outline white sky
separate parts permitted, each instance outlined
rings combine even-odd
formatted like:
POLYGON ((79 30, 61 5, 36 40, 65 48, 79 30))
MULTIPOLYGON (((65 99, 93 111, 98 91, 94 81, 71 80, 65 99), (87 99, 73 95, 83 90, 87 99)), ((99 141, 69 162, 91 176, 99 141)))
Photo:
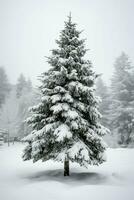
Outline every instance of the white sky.
POLYGON ((121 51, 125 51, 130 57, 134 64, 134 44, 133 40, 134 36, 134 0, 0 0, 0 66, 5 66, 10 82, 15 83, 20 73, 23 72, 26 77, 30 77, 36 84, 37 77, 42 72, 48 69, 49 67, 44 56, 50 56, 50 50, 55 47, 55 39, 58 39, 59 31, 63 29, 65 20, 70 11, 72 12, 72 17, 74 22, 78 23, 78 28, 81 30, 85 29, 83 34, 82 32, 82 37, 87 38, 86 47, 90 49, 87 56, 92 60, 95 70, 96 71, 104 74, 104 79, 108 82, 110 78, 112 71, 114 60, 116 57, 120 55, 121 51))

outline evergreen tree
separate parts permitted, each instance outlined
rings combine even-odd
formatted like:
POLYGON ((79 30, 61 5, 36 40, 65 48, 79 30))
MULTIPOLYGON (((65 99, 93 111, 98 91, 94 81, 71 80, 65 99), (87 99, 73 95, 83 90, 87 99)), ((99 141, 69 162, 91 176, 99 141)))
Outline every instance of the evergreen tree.
POLYGON ((31 92, 33 89, 32 81, 30 79, 29 77, 26 84, 27 92, 31 92))
POLYGON ((4 142, 3 134, 0 132, 0 146, 2 146, 4 142))
POLYGON ((27 84, 26 78, 25 78, 23 74, 20 74, 20 75, 17 82, 16 93, 17 98, 20 98, 22 94, 24 89, 26 88, 27 84))
POLYGON ((102 140, 101 136, 105 134, 107 131, 99 122, 100 114, 98 111, 98 100, 94 94, 94 84, 96 76, 92 69, 92 65, 90 61, 83 59, 86 52, 84 42, 86 41, 79 38, 81 32, 76 30, 76 24, 72 23, 71 16, 69 16, 68 22, 65 22, 65 27, 63 31, 61 30, 60 39, 55 42, 59 45, 57 49, 52 50, 52 54, 48 59, 48 63, 52 66, 48 72, 42 74, 41 79, 42 84, 40 88, 41 89, 42 97, 41 102, 36 106, 31 109, 33 113, 32 117, 27 120, 31 125, 33 129, 32 133, 23 139, 29 143, 24 150, 23 159, 27 160, 31 159, 35 162, 39 160, 45 161, 51 159, 58 161, 64 162, 64 175, 69 176, 69 161, 76 162, 86 167, 90 164, 94 164, 97 165, 105 161, 105 145, 102 140))
POLYGON ((125 146, 127 146, 133 143, 134 137, 133 129, 134 127, 134 108, 133 110, 134 102, 134 81, 133 77, 134 73, 134 69, 131 64, 127 55, 123 52, 116 60, 115 65, 114 64, 115 70, 112 79, 111 90, 112 94, 111 115, 111 123, 114 135, 116 135, 117 140, 118 144, 125 146))
POLYGON ((6 73, 3 67, 0 67, 0 109, 5 102, 5 100, 10 90, 10 85, 8 81, 6 73))
MULTIPOLYGON (((103 80, 101 76, 99 76, 96 80, 96 94, 101 98, 99 106, 99 110, 102 115, 101 122, 104 126, 105 126, 110 130, 111 130, 111 121, 109 120, 110 118, 110 114, 112 113, 110 113, 111 97, 109 88, 107 86, 103 80)), ((104 139, 108 145, 108 146, 112 147, 114 146, 113 142, 114 144, 114 139, 112 134, 111 133, 113 132, 109 131, 104 137, 104 139)))
POLYGON ((31 129, 26 122, 27 117, 31 116, 30 115, 29 111, 29 107, 33 106, 34 104, 38 102, 37 95, 37 93, 35 89, 33 88, 27 88, 27 90, 24 90, 23 93, 19 99, 18 104, 18 111, 16 119, 17 135, 18 136, 21 138, 22 138, 27 135, 31 132, 31 129))
POLYGON ((101 76, 99 76, 96 80, 96 93, 100 98, 99 110, 102 115, 101 122, 104 126, 109 127, 109 123, 108 119, 109 111, 110 99, 109 90, 105 83, 104 82, 101 76))
POLYGON ((3 130, 4 129, 8 130, 10 136, 12 137, 17 136, 16 133, 16 117, 18 109, 18 101, 16 97, 16 87, 12 85, 11 85, 10 89, 10 93, 3 106, 2 107, 0 115, 0 126, 3 130))
POLYGON ((27 135, 31 132, 31 129, 26 122, 26 118, 30 116, 29 109, 29 107, 34 105, 38 103, 40 95, 38 94, 36 89, 32 88, 27 89, 23 90, 23 92, 19 99, 16 96, 16 86, 12 84, 10 93, 3 106, 2 107, 0 115, 0 127, 3 129, 9 130, 9 133, 11 137, 17 137, 22 138, 27 135))

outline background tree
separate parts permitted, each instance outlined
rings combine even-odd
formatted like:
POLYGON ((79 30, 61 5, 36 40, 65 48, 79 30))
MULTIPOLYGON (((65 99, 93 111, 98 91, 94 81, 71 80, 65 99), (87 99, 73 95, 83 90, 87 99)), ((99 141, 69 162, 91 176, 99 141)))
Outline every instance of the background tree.
POLYGON ((2 146, 4 142, 4 138, 2 133, 1 132, 0 130, 0 146, 2 146))
POLYGON ((27 82, 25 76, 21 73, 18 79, 16 87, 16 94, 17 98, 20 98, 22 94, 24 89, 26 88, 27 84, 27 82))
POLYGON ((84 60, 84 56, 87 50, 85 49, 84 40, 80 39, 80 31, 76 31, 76 24, 72 23, 71 16, 65 24, 65 28, 60 35, 60 39, 55 42, 58 44, 58 49, 52 50, 52 54, 48 59, 48 63, 52 66, 48 72, 42 74, 41 78, 42 84, 40 88, 41 89, 42 97, 41 102, 30 110, 34 113, 33 114, 28 121, 31 125, 34 131, 24 139, 29 142, 24 150, 23 159, 26 160, 33 159, 34 162, 40 160, 44 161, 51 159, 64 162, 64 175, 69 176, 69 161, 76 162, 83 166, 87 166, 90 164, 95 164, 97 165, 101 163, 105 160, 104 152, 105 150, 105 146, 102 140, 101 136, 105 134, 106 130, 99 122, 100 115, 98 111, 98 100, 94 94, 94 84, 96 76, 92 69, 92 65, 90 61, 84 60))
POLYGON ((109 113, 110 98, 108 97, 110 96, 109 89, 105 83, 104 82, 101 76, 99 76, 96 80, 96 93, 100 98, 99 110, 102 115, 101 121, 103 125, 106 125, 104 126, 109 127, 108 117, 109 113))
POLYGON ((9 94, 10 88, 10 84, 9 84, 7 76, 4 68, 2 67, 0 67, 0 109, 5 102, 5 100, 8 94, 9 94))
POLYGON ((19 99, 18 104, 18 110, 16 118, 17 135, 21 138, 22 138, 27 135, 31 132, 31 129, 26 122, 26 120, 30 115, 29 111, 29 107, 30 107, 37 103, 39 98, 40 98, 40 95, 39 95, 37 90, 32 87, 32 83, 29 79, 30 86, 29 83, 27 88, 26 86, 22 93, 19 99))
POLYGON ((11 84, 11 89, 10 93, 3 106, 2 107, 0 117, 0 128, 4 129, 9 132, 10 137, 12 137, 17 136, 16 127, 16 118, 18 110, 18 102, 16 96, 16 87, 12 85, 11 84))
POLYGON ((17 98, 16 93, 16 85, 11 85, 11 89, 10 93, 8 97, 10 97, 5 100, 4 106, 3 104, 0 115, 0 128, 10 131, 9 132, 10 137, 15 137, 22 138, 26 135, 30 133, 31 129, 28 126, 25 121, 28 116, 30 116, 30 114, 28 110, 29 107, 35 105, 33 104, 37 103, 40 96, 35 88, 32 87, 32 82, 29 80, 26 82, 31 84, 26 84, 25 87, 21 93, 21 97, 17 98))
POLYGON ((114 142, 113 139, 114 141, 113 134, 112 136, 110 129, 111 131, 111 123, 110 119, 109 121, 111 112, 110 110, 111 100, 111 96, 109 88, 105 83, 103 80, 101 74, 96 80, 96 94, 100 97, 99 110, 102 116, 101 121, 101 123, 109 129, 109 130, 108 134, 104 135, 104 139, 108 145, 108 146, 112 147, 114 146, 114 142))
POLYGON ((112 96, 111 94, 112 99, 111 110, 111 123, 113 132, 117 139, 118 144, 125 146, 131 145, 133 143, 134 131, 133 133, 134 123, 134 77, 134 69, 129 60, 128 56, 123 52, 116 60, 114 67, 115 70, 112 79, 111 90, 112 96))

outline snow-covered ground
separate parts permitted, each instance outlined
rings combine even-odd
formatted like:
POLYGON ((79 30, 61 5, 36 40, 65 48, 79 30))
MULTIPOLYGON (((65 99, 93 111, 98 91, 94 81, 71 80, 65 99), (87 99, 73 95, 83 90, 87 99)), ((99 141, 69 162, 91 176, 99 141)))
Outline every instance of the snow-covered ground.
POLYGON ((21 158, 22 150, 25 146, 21 144, 16 144, 9 147, 6 145, 0 147, 0 200, 73 200, 129 200, 134 200, 134 149, 108 149, 107 152, 108 161, 100 166, 96 167, 90 167, 87 169, 79 167, 75 164, 71 164, 71 173, 70 177, 63 177, 63 164, 50 161, 44 163, 40 162, 33 164, 32 161, 23 162, 21 158))

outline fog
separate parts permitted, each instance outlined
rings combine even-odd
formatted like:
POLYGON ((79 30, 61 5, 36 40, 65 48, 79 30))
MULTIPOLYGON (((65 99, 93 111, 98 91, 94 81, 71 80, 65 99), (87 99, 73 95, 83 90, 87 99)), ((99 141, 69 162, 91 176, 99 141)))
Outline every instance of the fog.
POLYGON ((49 51, 55 47, 55 41, 59 36, 59 32, 63 29, 66 18, 71 10, 73 20, 77 23, 80 30, 84 30, 81 36, 87 38, 86 47, 90 49, 87 55, 88 58, 92 60, 95 70, 99 73, 103 73, 104 79, 108 82, 111 76, 114 61, 116 57, 118 57, 121 51, 125 51, 130 57, 133 62, 134 58, 134 47, 133 42, 134 28, 133 24, 134 2, 133 0, 109 0, 111 1, 103 0, 59 0, 55 1, 49 0, 0 0, 0 25, 1 29, 0 34, 0 66, 5 66, 10 82, 15 83, 20 73, 23 72, 26 77, 30 77, 35 84, 37 84, 37 77, 41 72, 46 71, 49 67, 44 56, 49 56, 51 52, 49 51))

